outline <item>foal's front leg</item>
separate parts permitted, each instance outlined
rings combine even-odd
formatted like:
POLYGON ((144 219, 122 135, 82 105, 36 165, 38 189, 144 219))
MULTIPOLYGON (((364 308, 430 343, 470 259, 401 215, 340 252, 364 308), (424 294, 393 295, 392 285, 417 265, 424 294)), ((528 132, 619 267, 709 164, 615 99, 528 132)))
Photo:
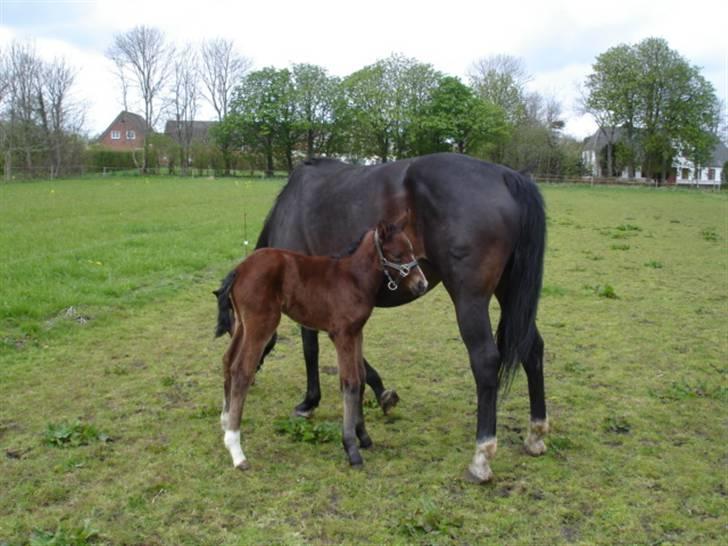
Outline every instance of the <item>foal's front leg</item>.
POLYGON ((357 446, 357 437, 361 441, 362 447, 368 447, 372 444, 364 427, 362 402, 362 392, 364 381, 364 375, 363 362, 356 356, 361 354, 360 350, 361 344, 361 332, 357 336, 345 335, 332 336, 336 349, 344 405, 342 433, 342 441, 344 449, 352 466, 359 466, 363 464, 363 460, 357 446))

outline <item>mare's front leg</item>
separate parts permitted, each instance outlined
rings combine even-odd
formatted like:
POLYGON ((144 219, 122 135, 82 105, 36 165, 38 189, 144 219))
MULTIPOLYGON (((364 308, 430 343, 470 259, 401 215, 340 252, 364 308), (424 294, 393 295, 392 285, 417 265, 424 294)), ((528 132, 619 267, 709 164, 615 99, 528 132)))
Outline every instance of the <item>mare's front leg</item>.
POLYGON ((362 394, 365 376, 362 362, 359 358, 361 345, 361 333, 355 336, 345 334, 331 335, 336 348, 343 402, 342 444, 352 466, 359 466, 363 464, 363 460, 357 446, 357 437, 361 442, 363 447, 369 447, 371 442, 364 426, 362 402, 362 394))

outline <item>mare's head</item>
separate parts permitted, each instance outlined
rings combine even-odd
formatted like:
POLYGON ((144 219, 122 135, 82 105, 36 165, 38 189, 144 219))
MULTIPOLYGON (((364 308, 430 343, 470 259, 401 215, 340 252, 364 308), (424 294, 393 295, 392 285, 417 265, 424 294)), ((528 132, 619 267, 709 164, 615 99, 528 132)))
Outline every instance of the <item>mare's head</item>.
POLYGON ((425 293, 428 286, 428 282, 416 259, 413 246, 404 229, 409 220, 409 211, 394 223, 380 221, 375 230, 374 239, 379 259, 387 281, 387 287, 394 292, 401 285, 415 295, 419 296, 425 293))

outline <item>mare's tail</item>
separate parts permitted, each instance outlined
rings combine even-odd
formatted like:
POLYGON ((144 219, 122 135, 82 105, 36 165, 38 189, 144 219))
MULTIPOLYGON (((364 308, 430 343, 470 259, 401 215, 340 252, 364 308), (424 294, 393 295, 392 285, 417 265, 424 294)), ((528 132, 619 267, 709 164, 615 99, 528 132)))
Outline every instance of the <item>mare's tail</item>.
POLYGON ((217 297, 218 303, 218 316, 215 336, 219 337, 226 333, 232 336, 233 330, 233 322, 234 318, 232 304, 230 297, 230 293, 236 277, 236 271, 232 270, 223 280, 221 286, 218 290, 212 292, 217 297))
POLYGON ((504 177, 507 188, 520 207, 521 211, 519 232, 513 253, 501 280, 499 298, 501 309, 501 316, 497 330, 497 343, 501 361, 498 378, 500 388, 507 390, 518 368, 518 364, 529 357, 537 335, 537 331, 535 322, 542 283, 546 232, 546 223, 544 202, 537 186, 530 178, 520 173, 507 172, 504 177))

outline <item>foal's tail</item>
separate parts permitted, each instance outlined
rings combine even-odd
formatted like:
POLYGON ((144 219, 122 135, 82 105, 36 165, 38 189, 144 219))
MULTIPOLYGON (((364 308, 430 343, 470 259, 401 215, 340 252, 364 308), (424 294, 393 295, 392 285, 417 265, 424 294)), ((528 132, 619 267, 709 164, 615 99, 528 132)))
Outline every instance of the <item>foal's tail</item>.
POLYGON ((230 293, 236 277, 236 271, 232 270, 223 280, 221 286, 218 290, 212 292, 217 297, 218 303, 218 316, 215 336, 219 337, 226 333, 232 335, 233 331, 233 312, 232 303, 230 297, 230 293))
POLYGON ((507 188, 521 208, 520 229, 513 253, 500 285, 499 298, 501 309, 501 316, 497 330, 497 343, 501 360, 498 379, 500 387, 507 391, 520 363, 529 357, 537 336, 537 331, 535 322, 542 283, 546 228, 545 209, 542 197, 536 184, 525 175, 508 171, 504 176, 507 188))

